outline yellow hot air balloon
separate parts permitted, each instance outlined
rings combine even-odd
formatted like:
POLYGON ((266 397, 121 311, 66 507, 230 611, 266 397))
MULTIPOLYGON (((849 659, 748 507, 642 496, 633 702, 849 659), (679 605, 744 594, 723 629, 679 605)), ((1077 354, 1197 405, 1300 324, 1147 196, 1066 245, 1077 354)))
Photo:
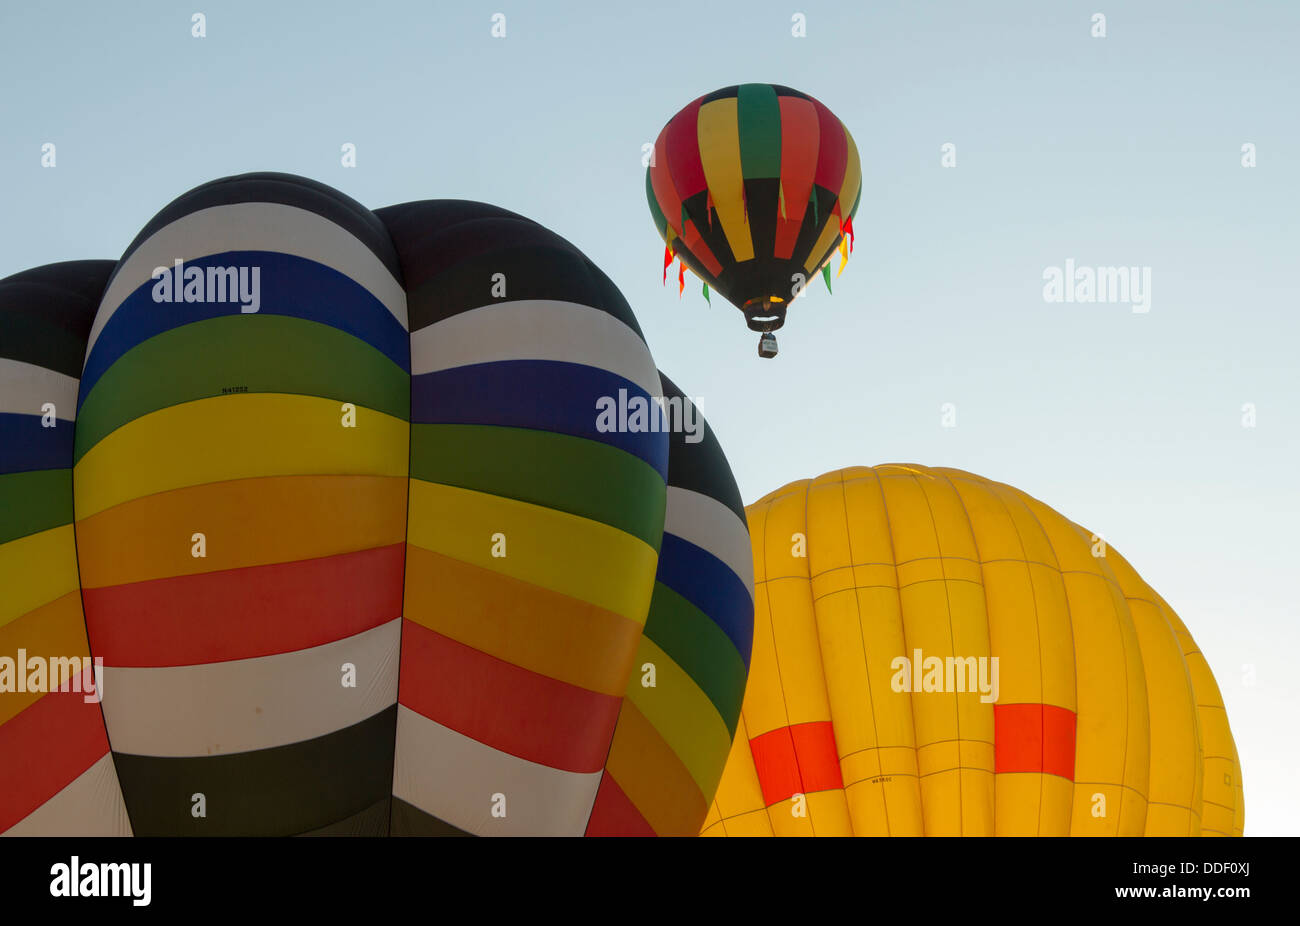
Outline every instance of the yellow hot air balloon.
POLYGON ((756 610, 751 668, 739 727, 718 792, 702 830, 704 835, 1241 835, 1244 815, 1240 766, 1218 687, 1196 644, 1173 609, 1104 541, 1016 488, 954 469, 892 464, 846 469, 786 485, 746 508, 753 543, 756 610))

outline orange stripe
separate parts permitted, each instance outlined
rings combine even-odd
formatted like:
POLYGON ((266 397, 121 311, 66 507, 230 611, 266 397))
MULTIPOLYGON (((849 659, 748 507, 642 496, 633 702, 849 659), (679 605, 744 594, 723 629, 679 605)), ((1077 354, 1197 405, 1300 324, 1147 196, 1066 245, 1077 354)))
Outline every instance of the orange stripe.
POLYGON ((1019 703, 1020 704, 994 704, 995 734, 995 773, 1025 772, 1054 774, 1073 781, 1074 769, 1076 716, 1074 712, 1054 705, 1019 703))
POLYGON ((352 475, 298 475, 240 479, 171 490, 131 500, 77 522, 76 533, 83 588, 94 588, 229 569, 299 561, 391 545, 405 540, 408 478, 352 475), (191 536, 195 532, 205 533, 206 558, 192 556, 191 536))
POLYGON ((749 741, 765 804, 770 807, 798 793, 806 794, 826 790, 843 790, 843 781, 831 721, 819 721, 781 727, 753 738, 749 741))
MULTIPOLYGON (((79 591, 72 591, 0 628, 0 655, 16 660, 19 648, 25 649, 28 656, 48 659, 52 657, 83 657, 89 655, 89 651, 79 591)), ((11 691, 0 694, 0 724, 4 724, 41 698, 41 693, 11 691)), ((54 684, 62 684, 61 678, 54 684)))
POLYGON ((463 644, 539 674, 608 695, 623 695, 642 628, 632 620, 591 604, 530 583, 408 544, 407 549, 404 616, 409 620, 463 644))
POLYGON ((630 700, 624 698, 606 765, 606 774, 612 777, 639 813, 660 836, 696 836, 709 807, 688 770, 655 728, 630 700))

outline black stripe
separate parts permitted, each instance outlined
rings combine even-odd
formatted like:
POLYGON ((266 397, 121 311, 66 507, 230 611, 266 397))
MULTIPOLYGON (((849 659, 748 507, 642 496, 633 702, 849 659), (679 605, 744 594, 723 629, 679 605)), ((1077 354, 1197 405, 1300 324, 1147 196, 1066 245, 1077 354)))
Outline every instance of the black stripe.
POLYGON ((394 797, 392 801, 392 813, 391 836, 471 836, 474 835, 437 818, 401 799, 394 797))
POLYGON ((23 271, 0 281, 0 357, 22 361, 76 378, 81 376, 87 341, 94 317, 115 263, 104 259, 55 263, 23 271))
POLYGON ((409 328, 413 332, 450 317, 499 301, 549 299, 572 302, 602 310, 620 320, 644 339, 632 310, 613 282, 569 241, 528 219, 487 204, 450 200, 432 200, 387 207, 376 212, 388 228, 397 249, 407 292, 409 328), (504 299, 492 295, 494 275, 504 274, 506 290, 504 299))
MULTIPOLYGON (((742 499, 732 471, 721 446, 711 427, 705 422, 702 431, 703 439, 695 443, 688 443, 686 431, 672 430, 669 436, 669 458, 668 485, 701 493, 722 503, 735 513, 743 525, 747 523, 742 499)), ((685 396, 682 392, 661 370, 659 374, 663 395, 667 398, 685 396)), ((703 419, 697 407, 696 413, 703 419)))
POLYGON ((384 225, 375 214, 358 202, 327 185, 295 175, 269 172, 257 172, 222 178, 202 185, 178 197, 155 216, 136 237, 123 255, 123 262, 148 238, 163 227, 187 215, 210 207, 253 202, 277 203, 310 211, 333 222, 351 234, 372 251, 396 278, 400 272, 396 253, 384 225))
POLYGON ((743 183, 745 194, 754 255, 756 260, 765 262, 774 257, 777 220, 780 214, 780 191, 781 183, 779 178, 745 179, 743 183))
POLYGON ((390 807, 391 797, 386 797, 356 814, 335 823, 301 834, 303 836, 353 836, 376 837, 389 835, 390 807))
POLYGON ((368 719, 333 733, 285 746, 228 755, 193 757, 159 757, 114 753, 114 763, 135 835, 290 835, 322 829, 353 816, 391 795, 397 709, 395 704, 368 719), (196 792, 206 797, 206 818, 193 818, 191 800, 196 792))
POLYGON ((701 100, 701 106, 716 100, 730 98, 738 98, 739 85, 732 85, 712 92, 704 96, 701 100))

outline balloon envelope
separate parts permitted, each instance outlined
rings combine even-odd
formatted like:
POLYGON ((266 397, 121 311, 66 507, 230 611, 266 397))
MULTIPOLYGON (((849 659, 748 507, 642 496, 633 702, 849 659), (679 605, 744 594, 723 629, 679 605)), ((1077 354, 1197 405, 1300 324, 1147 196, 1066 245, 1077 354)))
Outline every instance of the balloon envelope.
POLYGON ((703 832, 707 835, 1241 835, 1243 819, 1242 776, 1221 696, 1207 664, 1180 619, 1112 547, 1020 490, 957 470, 892 464, 842 470, 784 486, 748 507, 756 582, 754 650, 739 732, 703 832))

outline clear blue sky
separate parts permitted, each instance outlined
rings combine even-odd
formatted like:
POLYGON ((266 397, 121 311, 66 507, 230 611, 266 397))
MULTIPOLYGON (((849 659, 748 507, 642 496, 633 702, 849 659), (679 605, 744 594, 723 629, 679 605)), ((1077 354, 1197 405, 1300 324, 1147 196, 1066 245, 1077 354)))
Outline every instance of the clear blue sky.
POLYGON ((1109 539, 1186 620, 1221 684, 1245 771, 1248 834, 1300 834, 1297 557, 1300 402, 1298 291, 1300 4, 1281 2, 736 2, 240 3, 188 2, 0 4, 0 276, 54 260, 119 256, 137 231, 170 199, 205 180, 256 169, 296 172, 332 185, 372 207, 435 196, 482 199, 528 215, 575 242, 616 281, 638 314, 658 364, 700 403, 726 447, 747 502, 788 481, 850 464, 905 461, 961 467, 1020 487, 1109 539), (850 126, 861 153, 864 181, 854 258, 828 298, 820 287, 793 307, 776 362, 761 361, 737 311, 660 285, 662 246, 646 210, 640 148, 678 108, 701 93, 746 80, 787 84, 816 95, 850 126), (1149 315, 1115 304, 1045 304, 1042 271, 1070 258, 1080 265, 1150 266, 1153 278, 1149 315), (190 13, 206 13, 208 37, 191 38, 190 13), (1107 14, 1107 38, 1089 36, 1094 11, 1107 14), (57 144, 57 168, 40 167, 42 143, 57 144), (940 167, 940 145, 957 145, 957 168, 940 167), (807 38, 790 37, 793 12, 807 14, 807 38), (939 426, 943 402, 956 403, 957 428, 939 426), (506 13, 507 38, 490 37, 490 16, 506 13), (357 144, 358 167, 340 166, 342 143, 357 144), (1256 403, 1258 427, 1241 427, 1241 405, 1256 403), (1241 167, 1241 145, 1256 144, 1258 167, 1241 167))

